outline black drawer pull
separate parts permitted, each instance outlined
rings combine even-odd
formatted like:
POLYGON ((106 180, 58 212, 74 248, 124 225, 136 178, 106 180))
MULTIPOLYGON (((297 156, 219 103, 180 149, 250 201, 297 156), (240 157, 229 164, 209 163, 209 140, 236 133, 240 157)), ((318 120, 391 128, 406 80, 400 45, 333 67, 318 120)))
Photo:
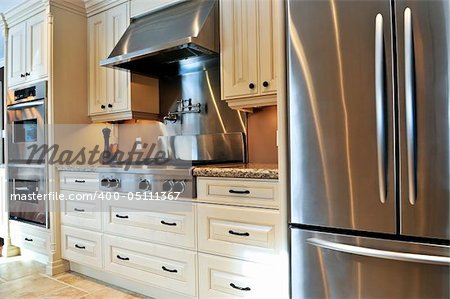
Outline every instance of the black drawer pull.
POLYGON ((250 194, 250 191, 248 190, 241 190, 243 191, 239 190, 233 190, 231 189, 230 188, 229 193, 234 194, 250 194))
POLYGON ((74 211, 77 212, 85 212, 85 210, 83 209, 74 208, 74 211))
POLYGON ((120 255, 116 255, 117 258, 121 260, 128 261, 131 259, 127 257, 121 257, 120 255))
POLYGON ((84 183, 87 181, 83 180, 75 180, 75 183, 84 183))
POLYGON ((75 248, 80 249, 86 249, 86 247, 84 246, 80 246, 82 245, 75 244, 75 248))
POLYGON ((234 283, 230 283, 230 286, 235 289, 242 291, 251 291, 251 288, 249 287, 240 287, 235 285, 234 283))
POLYGON ((166 222, 163 220, 161 220, 161 224, 169 226, 177 226, 177 223, 170 223, 166 222))
POLYGON ((32 239, 25 237, 24 240, 28 242, 33 242, 33 239, 32 239))
POLYGON ((162 269, 167 272, 173 273, 177 273, 178 271, 179 270, 173 269, 169 269, 164 266, 162 266, 162 269))
POLYGON ((124 219, 128 219, 130 217, 127 215, 123 216, 118 214, 114 215, 116 216, 116 218, 124 219))
POLYGON ((247 232, 236 232, 232 230, 229 230, 228 233, 234 235, 241 236, 245 236, 247 237, 251 235, 247 232))

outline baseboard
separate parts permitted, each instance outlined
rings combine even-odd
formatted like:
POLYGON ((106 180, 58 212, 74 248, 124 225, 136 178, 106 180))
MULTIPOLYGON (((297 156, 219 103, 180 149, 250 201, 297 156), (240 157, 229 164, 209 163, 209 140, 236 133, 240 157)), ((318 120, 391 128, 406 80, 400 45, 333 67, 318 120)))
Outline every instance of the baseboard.
POLYGON ((66 272, 70 269, 70 265, 68 261, 66 260, 61 259, 51 262, 50 261, 47 263, 46 270, 46 274, 52 276, 58 275, 58 274, 66 272))

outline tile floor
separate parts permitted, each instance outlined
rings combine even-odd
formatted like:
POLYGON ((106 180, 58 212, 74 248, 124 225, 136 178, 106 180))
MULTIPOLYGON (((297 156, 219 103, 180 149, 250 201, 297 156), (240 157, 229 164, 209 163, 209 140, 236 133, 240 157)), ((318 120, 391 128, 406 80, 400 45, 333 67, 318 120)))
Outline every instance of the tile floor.
POLYGON ((99 298, 125 299, 146 298, 141 295, 107 285, 101 282, 81 275, 73 272, 68 272, 52 277, 46 275, 44 265, 34 261, 26 260, 21 257, 16 257, 12 258, 0 258, 0 298, 5 299, 17 299, 15 298, 28 299, 72 298, 101 299, 99 298))

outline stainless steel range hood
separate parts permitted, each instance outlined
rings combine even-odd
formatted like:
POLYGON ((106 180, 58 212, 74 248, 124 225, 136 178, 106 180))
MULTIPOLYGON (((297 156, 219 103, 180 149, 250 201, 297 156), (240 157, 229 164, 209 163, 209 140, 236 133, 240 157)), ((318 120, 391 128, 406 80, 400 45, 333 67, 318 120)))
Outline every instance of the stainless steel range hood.
POLYGON ((153 75, 171 64, 191 58, 217 55, 219 51, 219 30, 218 4, 217 0, 188 0, 183 2, 132 20, 130 25, 107 59, 101 61, 99 65, 130 70, 133 72, 153 75))

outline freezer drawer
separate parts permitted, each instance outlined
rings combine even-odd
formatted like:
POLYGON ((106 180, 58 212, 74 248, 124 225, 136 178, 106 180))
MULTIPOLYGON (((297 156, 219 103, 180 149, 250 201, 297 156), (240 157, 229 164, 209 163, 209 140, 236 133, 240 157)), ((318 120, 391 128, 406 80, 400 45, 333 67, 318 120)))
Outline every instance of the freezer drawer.
POLYGON ((328 234, 297 229, 292 229, 291 233, 292 291, 292 298, 437 298, 449 298, 450 248, 446 246, 428 245, 413 243, 367 238, 328 234))

